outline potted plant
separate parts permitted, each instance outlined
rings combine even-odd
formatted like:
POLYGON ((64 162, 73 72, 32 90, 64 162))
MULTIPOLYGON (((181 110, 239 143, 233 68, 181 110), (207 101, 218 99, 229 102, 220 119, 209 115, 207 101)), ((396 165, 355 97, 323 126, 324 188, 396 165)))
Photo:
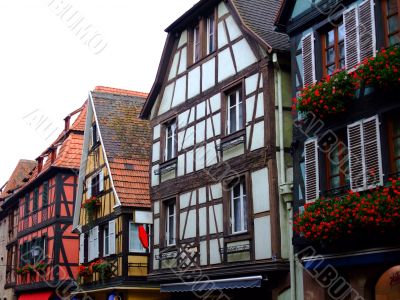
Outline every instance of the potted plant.
POLYGON ((34 266, 30 264, 26 264, 26 265, 22 267, 22 274, 26 275, 27 274, 35 274, 35 270, 34 266))
POLYGON ((92 263, 92 268, 94 273, 95 272, 99 274, 101 280, 107 279, 112 276, 111 266, 108 262, 103 259, 99 259, 92 263))
POLYGON ((79 266, 78 275, 78 279, 81 278, 86 278, 90 277, 93 273, 92 267, 89 265, 81 265, 79 266))
POLYGON ((82 208, 86 209, 87 212, 89 217, 89 220, 93 220, 97 207, 101 205, 101 204, 100 200, 97 197, 93 196, 84 201, 81 206, 82 208))
POLYGON ((48 265, 45 261, 41 261, 39 262, 35 265, 35 269, 38 273, 43 274, 44 274, 48 266, 48 265))

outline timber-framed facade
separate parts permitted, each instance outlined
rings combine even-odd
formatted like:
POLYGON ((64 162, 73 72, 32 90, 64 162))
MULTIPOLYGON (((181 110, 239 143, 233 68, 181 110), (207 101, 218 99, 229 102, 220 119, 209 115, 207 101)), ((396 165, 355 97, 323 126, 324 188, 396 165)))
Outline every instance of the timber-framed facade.
POLYGON ((154 227, 152 241, 153 252, 149 280, 162 282, 160 291, 190 300, 199 285, 211 283, 210 297, 216 297, 221 290, 232 299, 241 299, 245 296, 264 294, 268 299, 275 299, 289 293, 288 237, 286 201, 290 192, 292 162, 289 150, 291 141, 290 88, 290 69, 287 36, 274 32, 273 23, 280 5, 268 1, 208 1, 202 0, 166 29, 168 35, 155 82, 142 112, 142 117, 150 119, 152 129, 151 192, 154 227), (219 290, 221 280, 228 285, 219 290), (195 282, 200 273, 204 280, 195 282))

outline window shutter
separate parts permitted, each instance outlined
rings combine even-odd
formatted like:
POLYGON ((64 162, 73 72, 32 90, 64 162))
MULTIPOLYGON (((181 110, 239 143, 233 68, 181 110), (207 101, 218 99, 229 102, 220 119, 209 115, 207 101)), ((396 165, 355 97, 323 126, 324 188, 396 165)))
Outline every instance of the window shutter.
POLYGON ((87 193, 86 191, 87 199, 91 198, 92 194, 91 191, 92 179, 91 177, 87 179, 86 181, 86 185, 87 193))
POLYGON ((383 174, 382 170, 381 149, 380 139, 379 124, 379 120, 377 116, 375 116, 370 118, 363 121, 363 132, 364 148, 365 168, 365 172, 366 188, 369 189, 383 184, 383 174))
POLYGON ((104 172, 102 169, 101 172, 99 174, 99 192, 102 192, 104 189, 104 172))
POLYGON ((305 142, 305 186, 306 202, 313 201, 319 197, 319 174, 318 170, 319 166, 318 157, 318 143, 317 139, 313 139, 305 142))
POLYGON ((352 7, 344 12, 343 17, 345 29, 345 64, 347 69, 351 69, 357 66, 359 59, 359 46, 358 23, 358 14, 357 7, 352 7))
POLYGON ((309 85, 313 84, 316 80, 315 76, 314 45, 314 35, 315 34, 311 33, 302 38, 302 47, 303 69, 303 86, 309 85))
POLYGON ((79 263, 84 263, 84 251, 85 247, 84 249, 85 241, 85 235, 83 232, 80 236, 80 240, 79 253, 79 263))
POLYGON ((94 259, 99 257, 99 227, 97 226, 93 228, 93 244, 94 250, 93 257, 94 259))
POLYGON ((115 220, 113 220, 109 222, 109 241, 108 239, 109 245, 109 254, 116 254, 115 243, 116 245, 115 230, 115 220))
POLYGON ((363 122, 359 121, 348 126, 348 140, 349 162, 350 184, 351 190, 356 191, 362 190, 364 187, 364 165, 363 142, 362 127, 362 123, 363 122))
POLYGON ((375 50, 376 46, 375 39, 375 26, 374 9, 374 5, 373 0, 366 0, 359 5, 359 31, 360 53, 360 62, 364 61, 364 59, 371 57, 375 55, 375 50))

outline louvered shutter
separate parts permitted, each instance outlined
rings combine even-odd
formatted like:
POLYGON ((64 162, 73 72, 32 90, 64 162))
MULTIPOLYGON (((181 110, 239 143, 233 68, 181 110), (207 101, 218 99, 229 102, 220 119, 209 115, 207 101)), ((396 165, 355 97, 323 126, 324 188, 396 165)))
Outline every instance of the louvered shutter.
POLYGON ((364 189, 364 159, 362 126, 362 122, 360 121, 348 126, 348 142, 349 160, 349 164, 350 182, 351 190, 358 191, 364 189))
POLYGON ((358 23, 358 12, 357 7, 352 7, 344 12, 343 18, 344 22, 345 30, 345 60, 346 68, 349 69, 356 67, 359 61, 359 46, 358 23))
POLYGON ((97 226, 93 228, 93 239, 94 255, 94 259, 99 257, 99 227, 97 226))
POLYGON ((374 4, 372 0, 366 0, 359 5, 359 9, 358 13, 359 17, 359 32, 360 54, 360 62, 364 61, 364 59, 371 57, 375 55, 375 27, 374 8, 374 4))
POLYGON ((315 34, 312 33, 308 34, 302 38, 302 50, 303 72, 303 86, 309 85, 313 84, 316 80, 315 76, 314 45, 314 35, 315 34))
POLYGON ((363 121, 363 136, 364 146, 365 168, 365 184, 367 189, 373 188, 379 185, 383 185, 383 174, 382 170, 381 149, 380 139, 379 124, 379 120, 377 116, 373 117, 363 121))
POLYGON ((306 202, 313 201, 319 197, 319 174, 318 167, 319 169, 318 154, 318 143, 317 139, 312 139, 305 142, 305 186, 306 202))
POLYGON ((104 189, 104 172, 102 169, 101 172, 99 174, 99 192, 102 192, 104 189))
POLYGON ((86 191, 87 199, 91 198, 92 194, 91 192, 92 184, 92 179, 90 176, 86 181, 86 185, 87 193, 86 191))
POLYGON ((109 222, 109 254, 115 254, 116 252, 116 246, 115 227, 115 220, 113 220, 109 222))
POLYGON ((79 255, 79 263, 84 263, 84 254, 85 238, 85 234, 81 233, 83 234, 80 234, 80 238, 79 255))

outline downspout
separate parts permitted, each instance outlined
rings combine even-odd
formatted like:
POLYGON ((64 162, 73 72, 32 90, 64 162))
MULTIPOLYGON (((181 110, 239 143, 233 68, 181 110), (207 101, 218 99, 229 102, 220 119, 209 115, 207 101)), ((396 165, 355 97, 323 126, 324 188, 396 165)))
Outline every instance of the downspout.
POLYGON ((293 219, 293 209, 292 205, 293 197, 293 192, 292 190, 293 186, 292 182, 286 182, 286 175, 284 146, 284 136, 283 113, 282 84, 282 71, 279 64, 277 53, 273 53, 272 59, 275 67, 275 90, 277 91, 276 95, 278 102, 278 117, 279 139, 280 174, 280 195, 286 205, 289 223, 288 225, 289 251, 290 273, 290 284, 291 300, 296 300, 296 272, 294 255, 294 251, 292 242, 293 234, 293 227, 292 223, 293 219))

